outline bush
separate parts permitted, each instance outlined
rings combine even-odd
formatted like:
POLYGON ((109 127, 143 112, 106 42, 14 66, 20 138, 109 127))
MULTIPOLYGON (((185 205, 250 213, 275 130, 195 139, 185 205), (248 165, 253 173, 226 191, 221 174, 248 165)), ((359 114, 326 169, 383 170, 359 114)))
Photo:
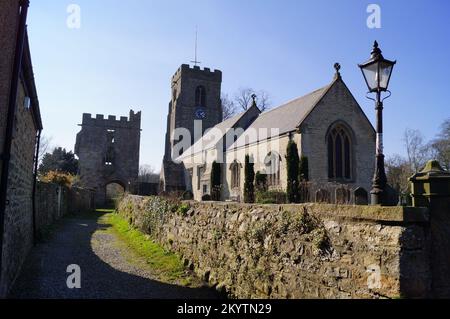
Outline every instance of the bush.
POLYGON ((294 141, 289 141, 287 148, 286 154, 287 170, 287 196, 288 202, 293 203, 299 203, 299 174, 300 162, 297 145, 294 141))
POLYGON ((299 180, 302 182, 309 181, 309 169, 308 158, 304 156, 302 156, 300 160, 299 169, 299 180))
POLYGON ((186 215, 190 208, 190 205, 186 203, 181 204, 178 208, 177 213, 182 216, 186 216, 186 215))
POLYGON ((245 160, 245 172, 244 193, 244 202, 247 203, 255 203, 254 184, 255 175, 254 170, 254 163, 251 163, 249 155, 246 155, 245 160))
POLYGON ((206 194, 202 196, 202 201, 211 201, 212 199, 210 195, 208 194, 206 194))
POLYGON ((182 196, 182 199, 185 200, 193 200, 194 196, 192 192, 188 190, 189 191, 185 191, 182 196))
POLYGON ((280 191, 258 191, 256 194, 256 202, 260 204, 283 204, 287 203, 287 196, 286 192, 280 191))
POLYGON ((49 171, 49 172, 42 176, 40 176, 40 181, 48 183, 52 183, 57 184, 61 186, 64 186, 71 187, 73 183, 75 180, 75 176, 71 174, 65 172, 55 171, 49 171))

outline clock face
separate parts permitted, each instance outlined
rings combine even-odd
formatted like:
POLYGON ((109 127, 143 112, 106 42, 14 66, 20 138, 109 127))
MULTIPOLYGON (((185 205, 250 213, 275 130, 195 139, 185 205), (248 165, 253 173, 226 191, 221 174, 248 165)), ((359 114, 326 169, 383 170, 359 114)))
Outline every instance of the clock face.
POLYGON ((195 118, 198 119, 205 119, 206 117, 206 111, 202 108, 198 108, 195 112, 195 118))

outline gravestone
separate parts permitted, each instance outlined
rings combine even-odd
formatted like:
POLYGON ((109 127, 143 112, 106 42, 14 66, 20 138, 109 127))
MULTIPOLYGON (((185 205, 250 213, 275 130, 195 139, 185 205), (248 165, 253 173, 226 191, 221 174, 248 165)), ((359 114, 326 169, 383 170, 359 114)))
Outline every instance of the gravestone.
POLYGON ((329 203, 330 201, 330 194, 327 190, 323 189, 320 189, 316 191, 315 197, 315 201, 319 203, 329 203))
POLYGON ((358 205, 368 205, 368 193, 364 188, 360 187, 358 187, 354 192, 355 204, 358 205))
POLYGON ((341 188, 337 188, 335 192, 336 198, 336 204, 349 204, 350 202, 350 196, 351 198, 350 190, 343 187, 339 187, 341 188))

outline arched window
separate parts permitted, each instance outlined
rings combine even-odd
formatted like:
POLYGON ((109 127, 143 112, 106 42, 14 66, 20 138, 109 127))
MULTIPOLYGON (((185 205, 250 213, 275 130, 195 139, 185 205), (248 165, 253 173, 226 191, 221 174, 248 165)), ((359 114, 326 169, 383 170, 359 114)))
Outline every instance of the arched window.
POLYGON ((329 131, 327 139, 328 157, 328 177, 331 179, 352 179, 352 144, 350 135, 346 127, 341 124, 337 124, 329 131))
POLYGON ((240 188, 240 181, 241 169, 241 165, 239 162, 235 161, 230 165, 231 175, 231 188, 240 188))
POLYGON ((206 91, 204 87, 205 86, 199 86, 196 88, 195 97, 195 106, 199 106, 204 107, 206 106, 206 91))
POLYGON ((280 186, 280 168, 281 158, 279 154, 275 152, 270 152, 266 157, 264 161, 266 173, 267 175, 267 186, 271 187, 276 186, 280 186))

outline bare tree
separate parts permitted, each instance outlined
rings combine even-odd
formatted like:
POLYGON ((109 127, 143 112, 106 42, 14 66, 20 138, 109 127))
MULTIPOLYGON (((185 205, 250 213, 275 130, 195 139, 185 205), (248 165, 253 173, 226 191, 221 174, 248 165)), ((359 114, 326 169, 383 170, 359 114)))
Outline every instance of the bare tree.
POLYGON ((229 98, 228 94, 222 94, 221 100, 222 102, 222 104, 223 120, 226 120, 232 117, 236 112, 236 108, 235 104, 233 100, 229 98))
POLYGON ((392 186, 397 192, 402 193, 409 193, 409 183, 408 179, 412 176, 414 172, 412 170, 408 160, 399 155, 395 154, 394 155, 387 157, 385 162, 387 181, 388 179, 388 184, 392 186))
POLYGON ((237 94, 235 95, 234 100, 236 104, 239 109, 244 111, 248 109, 251 105, 252 101, 252 95, 254 94, 256 95, 257 105, 259 109, 263 112, 271 108, 271 103, 269 93, 263 90, 258 91, 258 92, 251 88, 240 88, 237 94))
POLYGON ((422 133, 418 130, 406 129, 404 133, 403 141, 406 148, 408 159, 409 164, 413 172, 418 172, 424 165, 426 161, 429 154, 429 150, 428 146, 424 144, 424 139, 422 133))
POLYGON ((40 139, 39 146, 38 160, 38 164, 40 165, 43 157, 46 153, 48 153, 52 152, 51 146, 51 142, 52 138, 44 135, 42 135, 40 139))
POLYGON ((445 120, 441 127, 441 131, 435 139, 430 142, 430 147, 433 153, 433 157, 440 162, 444 169, 450 170, 450 118, 445 120))
POLYGON ((150 183, 159 182, 159 175, 151 165, 144 164, 139 167, 139 173, 138 180, 139 182, 143 182, 150 183))

